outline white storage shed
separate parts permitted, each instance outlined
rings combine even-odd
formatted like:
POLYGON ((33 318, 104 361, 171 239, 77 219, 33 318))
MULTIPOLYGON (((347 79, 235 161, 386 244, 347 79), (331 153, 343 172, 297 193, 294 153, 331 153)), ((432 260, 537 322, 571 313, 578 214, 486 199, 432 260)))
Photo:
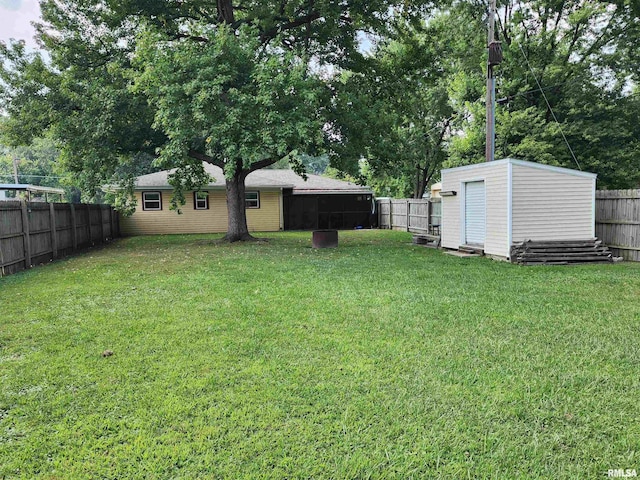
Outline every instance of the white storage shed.
POLYGON ((527 240, 540 241, 587 240, 595 238, 595 192, 596 174, 508 158, 495 161, 442 170, 442 220, 441 247, 452 249, 468 246, 483 250, 486 255, 510 259, 511 245, 527 240))

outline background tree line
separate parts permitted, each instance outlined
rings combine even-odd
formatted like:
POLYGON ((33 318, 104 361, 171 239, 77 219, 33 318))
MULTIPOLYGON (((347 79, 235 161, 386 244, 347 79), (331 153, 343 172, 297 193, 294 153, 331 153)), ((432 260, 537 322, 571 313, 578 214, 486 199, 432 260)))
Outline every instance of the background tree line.
MULTIPOLYGON (((640 185, 640 102, 638 53, 640 49, 638 5, 630 2, 559 1, 542 0, 528 2, 498 1, 497 35, 502 44, 504 60, 497 70, 496 158, 514 157, 542 163, 595 172, 598 176, 598 188, 628 188, 640 185)), ((438 177, 439 168, 463 165, 485 161, 486 2, 466 1, 442 5, 426 19, 395 18, 389 36, 381 39, 361 69, 343 73, 339 110, 345 141, 341 145, 340 155, 350 160, 363 156, 366 178, 382 195, 422 197, 426 183, 438 177)))
MULTIPOLYGON (((185 192, 208 182, 201 161, 220 166, 226 176, 230 240, 249 239, 244 216, 244 179, 253 170, 288 164, 298 172, 322 172, 329 163, 335 174, 344 174, 371 184, 379 195, 420 197, 442 168, 484 161, 484 101, 487 7, 485 1, 399 1, 345 2, 332 0, 180 2, 176 1, 44 0, 38 36, 46 55, 26 51, 21 43, 1 45, 0 98, 5 116, 0 126, 3 144, 17 146, 47 135, 59 150, 58 170, 70 173, 87 198, 107 183, 123 186, 116 203, 123 211, 131 208, 132 177, 155 169, 178 168, 171 180, 176 191, 174 206, 179 207, 185 192)), ((639 7, 631 1, 539 0, 522 2, 498 1, 498 35, 505 57, 498 70, 497 158, 510 156, 599 173, 599 188, 636 187, 640 182, 639 62, 639 7)))

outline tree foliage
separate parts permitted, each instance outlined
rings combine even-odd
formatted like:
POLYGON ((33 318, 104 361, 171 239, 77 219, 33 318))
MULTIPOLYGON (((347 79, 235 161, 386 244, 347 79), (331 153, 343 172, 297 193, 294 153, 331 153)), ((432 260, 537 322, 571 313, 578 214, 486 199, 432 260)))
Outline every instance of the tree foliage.
MULTIPOLYGON (((577 0, 558 2, 547 0, 517 2, 509 0, 499 7, 498 35, 503 47, 504 61, 498 68, 498 98, 502 99, 497 109, 496 142, 496 157, 511 156, 548 164, 581 169, 598 173, 599 188, 634 187, 640 180, 639 123, 633 120, 638 111, 637 81, 640 22, 630 3, 577 0)), ((482 91, 476 91, 478 102, 469 106, 462 125, 463 135, 452 139, 449 153, 451 166, 484 160, 484 118, 481 105, 482 91)), ((461 13, 470 26, 478 16, 471 9, 461 13)), ((480 22, 475 22, 476 28, 482 28, 480 22)))
MULTIPOLYGON (((336 156, 347 162, 347 167, 354 164, 353 159, 361 158, 362 174, 378 194, 421 198, 429 184, 438 177, 441 166, 447 158, 449 141, 460 123, 458 117, 467 113, 468 103, 477 99, 468 93, 472 86, 478 92, 482 87, 481 55, 474 57, 469 51, 482 52, 484 39, 471 33, 467 25, 460 22, 452 11, 442 10, 421 21, 399 15, 395 18, 387 37, 378 43, 371 56, 358 67, 343 74, 337 86, 338 98, 335 121, 339 146, 336 150, 336 156)), ((455 8, 462 9, 469 8, 463 4, 455 8)))
MULTIPOLYGON (((194 168, 193 173, 204 173, 197 169, 202 160, 221 166, 228 178, 266 166, 281 159, 295 156, 298 150, 312 151, 322 144, 322 83, 308 72, 308 66, 295 52, 285 51, 272 52, 270 47, 263 46, 256 31, 249 27, 241 27, 239 32, 232 32, 227 28, 217 28, 208 34, 212 42, 185 42, 166 48, 155 32, 147 32, 139 43, 134 63, 139 67, 135 88, 145 93, 156 112, 154 125, 167 134, 167 140, 159 151, 161 164, 171 167, 179 157, 194 168)), ((173 182, 178 192, 196 187, 200 179, 174 176, 173 182)))
POLYGON ((28 146, 22 146, 13 148, 4 146, 0 146, 0 183, 14 183, 14 170, 13 166, 15 160, 18 172, 18 183, 25 183, 35 185, 53 187, 61 187, 61 177, 56 168, 59 152, 49 138, 43 138, 34 139, 32 144, 28 146))
POLYGON ((143 153, 159 155, 158 165, 178 168, 172 179, 180 205, 185 189, 196 188, 206 181, 201 161, 223 166, 227 182, 230 240, 248 238, 244 208, 244 179, 249 172, 289 158, 301 170, 297 152, 315 153, 323 148, 323 114, 329 98, 313 66, 330 64, 337 69, 359 61, 357 32, 382 32, 392 11, 402 11, 411 16, 424 4, 376 0, 365 2, 335 0, 251 1, 236 5, 229 0, 184 2, 172 0, 153 1, 141 0, 45 0, 41 2, 43 21, 39 28, 41 42, 51 57, 50 69, 38 55, 29 57, 18 44, 4 49, 4 57, 12 67, 3 69, 5 107, 13 120, 4 133, 15 142, 25 142, 31 134, 50 127, 62 145, 62 159, 68 169, 77 172, 87 186, 95 187, 112 178, 120 165, 143 153))
MULTIPOLYGON (((640 123, 634 120, 638 111, 638 53, 640 49, 637 5, 632 2, 575 0, 560 2, 551 0, 517 1, 498 1, 497 35, 503 46, 504 60, 498 68, 498 93, 496 158, 511 156, 543 163, 597 172, 601 188, 632 187, 640 182, 640 123)), ((380 195, 419 196, 425 183, 420 182, 426 166, 454 166, 485 161, 485 118, 487 4, 473 2, 449 2, 421 22, 397 18, 387 36, 374 48, 372 56, 343 75, 338 85, 337 122, 338 156, 353 168, 353 159, 364 159, 364 175, 380 195)))
MULTIPOLYGON (((233 2, 120 0, 43 0, 39 39, 48 56, 27 53, 23 44, 0 45, 0 99, 8 120, 0 126, 5 144, 24 144, 48 130, 61 150, 59 162, 89 189, 108 183, 121 183, 130 193, 133 176, 148 170, 152 157, 157 168, 177 168, 172 180, 176 190, 175 207, 184 200, 184 192, 207 182, 201 161, 222 166, 227 182, 230 239, 248 238, 244 208, 244 179, 252 170, 291 162, 300 173, 325 151, 329 151, 332 164, 353 175, 363 175, 384 193, 420 196, 441 167, 484 161, 484 82, 486 57, 486 5, 482 2, 439 2, 437 12, 432 2, 306 0, 233 2), (375 40, 371 56, 363 56, 357 46, 363 31, 375 40)), ((497 156, 512 156, 577 169, 568 141, 581 168, 598 173, 601 187, 636 186, 640 180, 638 104, 639 28, 637 3, 626 0, 597 1, 500 0, 498 32, 506 58, 498 70, 498 96, 503 98, 497 114, 497 156)), ((131 210, 131 204, 120 200, 119 207, 131 210)))

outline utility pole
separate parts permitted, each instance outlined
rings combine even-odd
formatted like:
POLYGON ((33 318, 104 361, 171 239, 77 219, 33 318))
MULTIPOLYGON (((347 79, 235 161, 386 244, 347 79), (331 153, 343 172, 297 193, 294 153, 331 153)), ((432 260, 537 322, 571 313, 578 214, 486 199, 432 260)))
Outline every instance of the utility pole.
POLYGON ((490 0, 488 23, 488 52, 487 75, 486 114, 486 162, 495 160, 495 85, 494 66, 500 63, 502 59, 501 43, 495 41, 495 27, 496 5, 496 0, 490 0))
POLYGON ((17 184, 19 183, 18 178, 18 161, 16 156, 14 154, 13 156, 13 163, 14 179, 14 183, 17 184))

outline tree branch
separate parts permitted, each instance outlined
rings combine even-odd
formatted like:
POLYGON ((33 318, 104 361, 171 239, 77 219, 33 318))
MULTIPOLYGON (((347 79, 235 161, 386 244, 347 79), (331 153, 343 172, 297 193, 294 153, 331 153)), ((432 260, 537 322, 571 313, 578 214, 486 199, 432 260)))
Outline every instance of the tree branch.
POLYGON ((274 38, 281 32, 293 29, 303 25, 308 24, 320 18, 320 12, 312 12, 308 14, 297 18, 291 21, 286 22, 272 28, 261 33, 260 38, 263 43, 267 43, 274 38))
POLYGON ((178 33, 174 34, 171 40, 186 39, 188 39, 203 43, 209 43, 210 41, 208 38, 204 37, 191 35, 183 33, 178 33))
POLYGON ((266 167, 272 165, 278 160, 276 159, 267 158, 254 163, 247 169, 247 173, 251 173, 252 172, 266 167))
POLYGON ((192 149, 188 150, 188 156, 195 159, 217 166, 224 169, 224 163, 220 160, 218 160, 213 157, 203 154, 192 149))
MULTIPOLYGON (((602 29, 601 33, 593 42, 577 63, 582 63, 593 53, 599 48, 600 48, 607 44, 611 40, 606 38, 614 22, 614 19, 618 19, 615 11, 610 18, 606 26, 602 29)), ((623 28, 620 33, 624 33, 628 29, 629 29, 632 23, 623 28)))
POLYGON ((573 52, 574 48, 580 37, 581 30, 580 28, 580 24, 576 24, 575 28, 574 28, 572 37, 569 45, 567 49, 567 52, 564 58, 563 64, 564 64, 568 63, 569 59, 570 59, 573 52))

